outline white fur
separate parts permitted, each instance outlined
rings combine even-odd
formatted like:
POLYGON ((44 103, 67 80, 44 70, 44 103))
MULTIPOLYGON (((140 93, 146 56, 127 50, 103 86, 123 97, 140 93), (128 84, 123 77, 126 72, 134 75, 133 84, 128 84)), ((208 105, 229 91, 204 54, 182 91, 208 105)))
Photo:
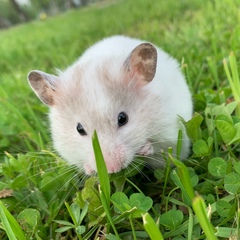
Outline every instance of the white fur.
POLYGON ((121 36, 113 36, 97 43, 91 47, 71 66, 59 75, 55 97, 56 101, 54 105, 50 107, 50 118, 53 142, 55 147, 62 156, 71 164, 77 165, 81 171, 91 174, 97 171, 91 141, 94 128, 97 131, 107 167, 109 173, 116 172, 126 167, 132 162, 135 155, 154 155, 150 157, 159 160, 145 160, 156 166, 162 166, 163 162, 160 154, 161 150, 167 150, 170 146, 175 150, 179 128, 183 130, 183 147, 181 157, 185 159, 188 155, 190 142, 178 117, 179 115, 187 121, 192 117, 192 101, 189 89, 176 61, 167 54, 157 47, 157 67, 154 79, 138 91, 131 91, 131 87, 125 89, 122 83, 125 77, 122 71, 124 63, 133 49, 144 41, 121 36), (128 113, 129 119, 127 124, 119 128, 116 123, 118 115, 122 111, 128 113), (82 136, 77 132, 76 127, 78 122, 82 124, 88 135, 82 136))

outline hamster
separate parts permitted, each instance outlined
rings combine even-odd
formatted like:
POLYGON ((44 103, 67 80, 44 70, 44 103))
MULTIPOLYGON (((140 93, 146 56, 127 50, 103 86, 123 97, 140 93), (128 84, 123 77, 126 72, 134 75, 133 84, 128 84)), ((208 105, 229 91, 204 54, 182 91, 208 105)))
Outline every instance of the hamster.
POLYGON ((183 140, 181 154, 181 160, 188 156, 190 148, 190 142, 180 118, 181 117, 187 122, 192 116, 192 98, 184 77, 179 68, 179 63, 162 50, 151 43, 123 36, 112 36, 98 42, 85 51, 79 59, 64 71, 59 71, 58 76, 35 70, 31 71, 28 75, 28 80, 31 87, 40 100, 50 108, 49 116, 54 147, 69 164, 76 165, 81 172, 91 176, 97 172, 94 154, 92 146, 92 136, 95 129, 97 132, 108 172, 115 173, 127 167, 132 163, 135 156, 146 156, 146 162, 154 167, 163 166, 164 162, 161 153, 172 147, 175 154, 179 129, 183 130, 183 140))

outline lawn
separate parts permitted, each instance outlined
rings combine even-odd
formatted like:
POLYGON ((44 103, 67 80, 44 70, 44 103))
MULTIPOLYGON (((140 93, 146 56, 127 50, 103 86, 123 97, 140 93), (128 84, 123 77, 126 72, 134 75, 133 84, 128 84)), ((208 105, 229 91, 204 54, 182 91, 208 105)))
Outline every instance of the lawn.
MULTIPOLYGON (((197 0, 188 1, 162 0, 151 1, 147 0, 107 0, 82 9, 72 10, 63 14, 0 31, 0 221, 0 239, 99 239, 162 239, 240 239, 240 162, 239 157, 240 145, 240 83, 238 77, 240 58, 240 5, 238 0, 207 1, 197 0), (98 40, 116 34, 123 34, 152 42, 168 52, 179 61, 193 95, 194 107, 194 115, 191 121, 184 123, 192 143, 192 154, 182 163, 172 157, 171 150, 165 155, 166 168, 157 170, 141 169, 140 173, 135 169, 114 174, 107 179, 104 171, 99 173, 99 180, 96 176, 86 179, 73 166, 69 166, 59 157, 52 147, 47 117, 47 107, 41 104, 28 85, 26 76, 30 70, 39 69, 53 74, 56 68, 64 69, 77 59, 85 49, 98 40)), ((100 152, 96 135, 93 141, 98 156, 100 152)), ((97 159, 101 165, 101 155, 97 159)))

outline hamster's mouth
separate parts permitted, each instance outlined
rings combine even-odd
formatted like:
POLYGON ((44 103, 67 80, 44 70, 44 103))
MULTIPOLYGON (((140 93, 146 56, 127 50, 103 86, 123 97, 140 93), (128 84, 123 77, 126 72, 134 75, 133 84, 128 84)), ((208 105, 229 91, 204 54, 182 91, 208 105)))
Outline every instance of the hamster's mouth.
POLYGON ((150 141, 147 141, 140 149, 137 153, 138 154, 142 156, 145 156, 152 155, 154 152, 153 146, 150 141))
MULTIPOLYGON (((118 159, 118 161, 110 161, 109 158, 105 158, 105 162, 107 169, 108 173, 116 173, 125 168, 126 168, 129 163, 121 161, 121 159, 118 159)), ((148 139, 143 146, 138 150, 136 154, 142 156, 146 156, 153 155, 154 151, 154 149, 152 144, 148 139)), ((85 163, 83 167, 85 171, 86 175, 90 175, 89 176, 96 174, 97 170, 96 169, 93 165, 88 162, 89 163, 85 163)))

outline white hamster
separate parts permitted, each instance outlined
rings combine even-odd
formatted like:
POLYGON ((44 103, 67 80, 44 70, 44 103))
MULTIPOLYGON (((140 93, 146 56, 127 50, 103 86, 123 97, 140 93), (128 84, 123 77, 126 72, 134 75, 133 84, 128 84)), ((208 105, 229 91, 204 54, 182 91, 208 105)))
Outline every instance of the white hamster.
POLYGON ((162 50, 150 43, 123 36, 112 36, 101 41, 92 46, 71 66, 57 76, 36 70, 31 71, 28 76, 29 84, 41 101, 50 107, 50 120, 53 143, 55 148, 65 160, 79 168, 79 170, 89 175, 96 173, 96 165, 92 145, 92 135, 96 128, 106 164, 109 173, 115 173, 125 168, 132 163, 135 156, 144 155, 147 163, 157 167, 164 165, 161 152, 171 147, 175 151, 179 129, 183 129, 183 142, 181 154, 182 159, 189 155, 190 142, 179 116, 187 121, 191 118, 193 108, 191 94, 177 62, 162 50))

